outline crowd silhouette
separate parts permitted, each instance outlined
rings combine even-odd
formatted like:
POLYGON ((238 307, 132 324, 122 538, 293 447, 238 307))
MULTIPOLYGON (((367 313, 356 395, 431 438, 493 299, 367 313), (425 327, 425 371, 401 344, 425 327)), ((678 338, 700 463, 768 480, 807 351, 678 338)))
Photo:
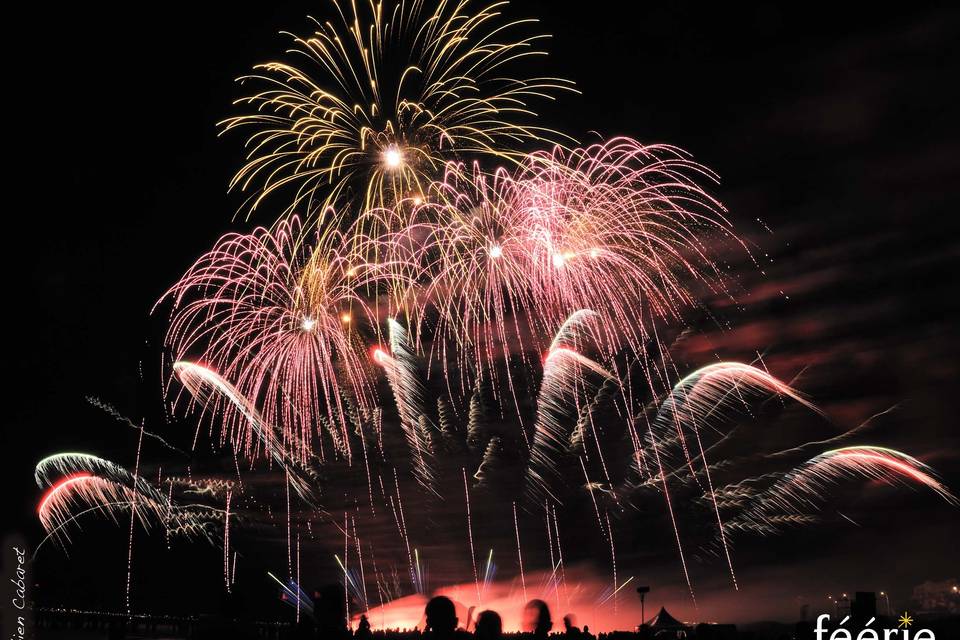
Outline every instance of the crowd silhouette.
MULTIPOLYGON (((528 640, 544 640, 549 637, 577 640, 608 640, 623 638, 653 638, 654 634, 645 626, 641 626, 634 632, 617 632, 592 634, 588 626, 578 627, 575 614, 569 613, 562 618, 562 628, 555 628, 550 609, 545 601, 538 599, 531 600, 523 607, 521 632, 504 632, 502 616, 494 610, 483 610, 475 614, 475 608, 467 609, 466 620, 459 619, 454 601, 445 596, 434 596, 426 605, 421 624, 414 628, 373 629, 366 615, 361 615, 354 631, 341 627, 339 633, 333 634, 329 625, 316 624, 320 621, 302 621, 298 638, 353 638, 357 640, 389 639, 394 640, 496 640, 507 637, 528 640), (319 636, 315 635, 322 626, 323 630, 319 636)), ((687 637, 670 635, 669 638, 687 637)))

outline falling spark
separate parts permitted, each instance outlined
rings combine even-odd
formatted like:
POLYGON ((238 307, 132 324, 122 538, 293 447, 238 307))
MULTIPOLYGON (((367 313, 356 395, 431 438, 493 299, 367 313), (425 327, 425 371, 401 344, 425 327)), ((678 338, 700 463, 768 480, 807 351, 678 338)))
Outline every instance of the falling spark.
POLYGON ((226 588, 229 594, 231 590, 232 582, 230 570, 230 509, 232 492, 228 489, 226 496, 224 519, 224 579, 226 588))
POLYGON ((473 532, 469 493, 467 477, 465 468, 462 468, 465 493, 468 536, 471 560, 473 569, 478 601, 478 605, 482 605, 482 597, 479 582, 479 576, 477 568, 476 557, 474 549, 473 532))
POLYGON ((133 498, 131 506, 131 511, 129 532, 128 547, 126 588, 126 608, 127 616, 131 617, 131 593, 132 571, 132 563, 134 528, 137 508, 138 491, 136 490, 139 473, 139 469, 144 430, 141 425, 138 442, 135 465, 133 476, 133 498))
POLYGON ((526 585, 526 580, 524 572, 519 529, 516 502, 512 502, 513 512, 513 516, 515 529, 515 533, 517 545, 518 563, 523 593, 524 602, 528 601, 526 585))

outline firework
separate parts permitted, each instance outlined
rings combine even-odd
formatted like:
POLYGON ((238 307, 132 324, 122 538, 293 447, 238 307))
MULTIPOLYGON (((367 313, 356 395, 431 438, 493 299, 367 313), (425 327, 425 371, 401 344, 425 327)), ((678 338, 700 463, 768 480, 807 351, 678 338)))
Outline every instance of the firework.
POLYGON ((573 309, 593 309, 607 320, 597 327, 597 340, 611 355, 626 345, 638 354, 643 352, 643 343, 651 337, 651 326, 658 320, 676 320, 683 309, 697 305, 700 290, 724 291, 725 283, 709 246, 729 240, 742 247, 736 238, 720 204, 706 192, 699 182, 716 180, 714 174, 677 148, 660 145, 647 146, 628 138, 619 138, 570 152, 556 147, 552 152, 531 154, 517 175, 513 207, 528 212, 523 216, 534 221, 529 244, 532 283, 539 311, 549 323, 556 325, 573 309))
POLYGON ((163 524, 168 532, 191 538, 203 538, 212 543, 210 524, 217 516, 217 509, 203 505, 175 505, 163 498, 155 488, 151 487, 144 493, 124 484, 88 471, 80 471, 67 474, 51 483, 39 501, 37 507, 37 516, 48 536, 36 546, 38 552, 45 541, 51 538, 62 543, 69 542, 69 527, 85 515, 95 513, 105 516, 115 524, 119 524, 119 516, 129 511, 133 519, 145 528, 163 524))
POLYGON ((571 315, 563 324, 558 332, 544 361, 544 372, 540 390, 537 397, 537 410, 526 480, 527 495, 539 501, 548 498, 554 501, 559 500, 552 486, 558 478, 556 468, 559 457, 568 451, 571 434, 571 426, 575 424, 579 408, 599 383, 585 373, 591 372, 602 381, 613 376, 597 363, 577 351, 584 346, 584 338, 591 320, 596 320, 596 314, 588 310, 581 310, 571 315))
MULTIPOLYGON (((292 457, 306 463, 312 453, 314 436, 319 436, 318 422, 324 419, 338 427, 347 458, 351 457, 345 398, 367 411, 375 406, 366 348, 359 337, 357 326, 364 317, 377 317, 362 294, 377 279, 375 266, 353 263, 349 256, 327 251, 313 252, 315 234, 304 233, 298 218, 278 224, 273 232, 260 227, 248 234, 227 234, 212 250, 199 259, 163 297, 173 305, 165 343, 175 361, 190 360, 202 362, 232 384, 246 401, 239 403, 222 394, 213 395, 205 409, 220 417, 224 434, 249 432, 253 425, 251 410, 255 406, 265 422, 281 429, 281 445, 292 457)), ((249 452, 249 439, 236 439, 249 452)))
MULTIPOLYGON (((652 448, 654 440, 659 448, 659 455, 667 466, 671 475, 689 471, 691 480, 698 481, 694 465, 698 463, 703 465, 705 475, 710 474, 700 438, 703 432, 723 433, 723 425, 731 423, 731 417, 748 410, 752 402, 773 396, 787 397, 816 413, 820 413, 819 409, 799 392, 767 372, 754 366, 737 362, 719 362, 693 371, 678 382, 659 406, 646 434, 648 448, 652 448)), ((635 461, 639 462, 643 456, 636 456, 635 461)))
MULTIPOLYGON (((508 362, 513 353, 524 354, 525 346, 537 346, 527 324, 540 318, 532 282, 531 238, 535 230, 533 221, 524 217, 528 212, 513 206, 515 185, 510 173, 501 168, 488 177, 475 164, 470 170, 461 165, 450 165, 442 182, 432 184, 428 202, 417 208, 406 227, 390 237, 390 255, 398 256, 395 261, 415 264, 424 281, 417 295, 418 304, 410 311, 416 329, 432 325, 430 361, 440 360, 446 379, 468 378, 471 372, 478 381, 489 381, 498 396, 505 392, 499 390, 498 362, 508 362)), ((506 378, 508 394, 514 393, 512 378, 507 371, 506 378)), ((537 329, 550 330, 538 324, 537 329)))
MULTIPOLYGON (((590 500, 612 575, 594 602, 617 610, 626 560, 617 558, 615 523, 645 498, 663 499, 690 599, 697 603, 685 549, 697 531, 717 532, 708 550, 723 554, 734 588, 738 588, 728 536, 748 531, 766 534, 814 521, 813 511, 842 479, 864 479, 925 486, 953 506, 959 501, 924 464, 898 451, 865 446, 829 450, 793 470, 715 487, 714 471, 735 466, 714 448, 754 406, 775 398, 818 411, 799 391, 757 367, 731 361, 703 367, 681 379, 661 335, 707 295, 729 295, 716 248, 727 243, 750 255, 707 188, 717 177, 680 149, 619 138, 573 150, 552 143, 526 155, 516 147, 559 137, 530 123, 528 102, 571 87, 556 78, 507 78, 514 61, 539 54, 540 36, 511 36, 532 21, 500 22, 501 1, 467 13, 467 0, 439 0, 431 12, 421 0, 333 2, 337 20, 318 23, 311 37, 295 37, 286 61, 262 64, 240 81, 252 91, 235 103, 243 113, 222 123, 222 130, 246 133, 248 156, 230 186, 246 194, 249 212, 282 196, 284 215, 274 224, 224 236, 160 299, 170 310, 164 360, 172 370, 166 400, 199 410, 194 448, 205 423, 212 441, 232 453, 238 482, 170 477, 157 470, 156 489, 140 470, 144 435, 180 451, 98 400, 90 401, 140 433, 134 473, 90 454, 58 453, 37 464, 36 482, 47 489, 37 508, 42 526, 53 537, 86 513, 130 517, 127 584, 128 613, 135 522, 221 543, 224 588, 234 585, 238 543, 257 484, 241 481, 241 458, 251 472, 261 458, 283 471, 284 486, 267 503, 271 526, 286 525, 287 583, 276 579, 297 615, 313 613, 301 583, 304 534, 327 524, 343 532, 343 601, 349 625, 351 598, 369 609, 364 558, 367 553, 380 598, 401 596, 403 550, 413 592, 428 592, 429 572, 421 557, 438 557, 442 541, 421 539, 435 528, 432 501, 458 497, 462 477, 467 535, 446 548, 459 555, 468 547, 477 603, 491 602, 497 568, 492 547, 481 570, 477 550, 498 516, 507 531, 511 514, 524 601, 528 583, 521 546, 545 535, 550 565, 540 585, 543 597, 571 600, 557 505, 590 500), (342 491, 343 524, 318 505, 320 478, 343 478, 357 472, 357 442, 364 460, 365 495, 346 479, 342 491), (399 425, 397 435, 384 426, 377 386, 389 388, 399 425), (387 530, 401 553, 381 553, 379 569, 373 542, 387 530), (225 508, 187 503, 176 493, 207 496, 225 508), (435 370, 445 378, 445 396, 430 397, 435 370), (539 528, 522 527, 517 501, 539 528), (686 507, 707 525, 688 528, 686 507), (386 466, 398 441, 399 463, 386 466)), ((852 437, 859 429, 771 454, 750 452, 766 463, 852 437)), ((564 532, 568 560, 580 555, 571 537, 564 532)))
MULTIPOLYGON (((645 359, 655 323, 678 318, 683 310, 697 304, 701 291, 726 292, 726 285, 710 245, 730 241, 743 251, 722 208, 699 183, 715 179, 712 173, 672 146, 646 146, 626 137, 617 139, 568 152, 560 148, 527 156, 513 172, 503 168, 489 173, 476 166, 449 164, 442 180, 431 184, 426 201, 414 208, 402 227, 385 235, 376 247, 395 265, 406 265, 405 276, 422 284, 410 297, 411 330, 419 343, 430 340, 430 359, 443 363, 445 377, 472 375, 516 395, 509 363, 515 355, 529 368, 528 351, 543 352, 547 336, 576 309, 591 309, 605 319, 590 328, 595 344, 610 358, 626 349, 645 359), (499 384, 498 369, 505 370, 505 385, 499 384), (423 336, 425 327, 434 329, 431 335, 423 336)), ((368 212, 357 226, 390 226, 381 211, 368 212)))
POLYGON ((45 457, 37 463, 35 470, 35 479, 39 487, 50 487, 62 477, 71 476, 77 474, 87 474, 100 477, 119 485, 134 489, 151 497, 162 499, 162 495, 142 478, 136 478, 125 469, 112 462, 91 454, 78 452, 62 452, 45 457))
POLYGON ((781 477, 767 490, 755 496, 741 514, 727 523, 729 531, 747 531, 766 535, 778 532, 785 525, 809 522, 807 516, 827 499, 831 487, 844 480, 861 479, 880 481, 890 485, 918 484, 928 488, 950 505, 959 506, 960 500, 937 478, 933 469, 911 456, 890 448, 862 445, 830 450, 815 457, 781 477))
POLYGON ((418 0, 343 3, 332 0, 337 17, 331 21, 315 21, 315 32, 309 37, 293 37, 286 61, 261 64, 238 82, 254 91, 234 102, 247 112, 221 122, 224 132, 239 129, 247 132, 247 161, 231 180, 231 188, 251 193, 248 207, 252 210, 274 192, 288 193, 287 211, 323 211, 323 224, 338 222, 327 207, 343 197, 359 198, 363 210, 419 198, 448 161, 464 154, 515 159, 517 144, 560 135, 529 123, 535 115, 526 104, 572 86, 568 81, 543 77, 509 77, 510 69, 520 59, 545 55, 539 47, 544 35, 522 35, 535 20, 501 21, 501 10, 506 3, 498 2, 468 12, 465 0, 439 1, 431 12, 418 0))
MULTIPOLYGON (((235 453, 243 453, 252 459, 256 458, 260 450, 264 448, 273 462, 286 471, 289 482, 300 496, 309 502, 313 500, 312 490, 309 481, 311 475, 310 468, 290 452, 302 452, 303 447, 294 442, 282 442, 284 432, 266 422, 253 404, 232 385, 211 369, 194 363, 179 361, 173 364, 174 373, 195 400, 205 407, 216 406, 222 401, 228 402, 246 420, 241 428, 235 429, 233 433, 222 432, 221 438, 233 444, 235 453)), ((194 440, 194 448, 199 434, 199 427, 194 440)))
MULTIPOLYGON (((667 482, 681 476, 703 488, 712 508, 722 549, 734 588, 738 588, 734 567, 706 453, 703 434, 708 433, 723 436, 734 415, 749 410, 750 403, 771 396, 788 397, 816 412, 820 411, 796 390, 763 370, 739 362, 719 362, 693 371, 678 382, 660 405, 652 421, 648 423, 645 437, 646 449, 652 456, 637 448, 634 457, 634 470, 643 474, 643 460, 649 457, 655 462, 655 470, 646 467, 647 485, 661 484, 679 546, 680 535, 673 505, 670 501, 667 482), (702 473, 696 469, 702 466, 702 473)), ((680 546, 681 561, 683 552, 680 546)))
POLYGON ((401 427, 404 431, 409 447, 410 454, 414 462, 414 472, 419 483, 428 490, 433 491, 432 452, 430 443, 433 426, 428 422, 423 405, 425 390, 417 373, 416 361, 408 343, 407 334, 403 327, 393 319, 389 319, 390 355, 378 348, 374 352, 374 360, 384 368, 391 388, 400 417, 401 427))

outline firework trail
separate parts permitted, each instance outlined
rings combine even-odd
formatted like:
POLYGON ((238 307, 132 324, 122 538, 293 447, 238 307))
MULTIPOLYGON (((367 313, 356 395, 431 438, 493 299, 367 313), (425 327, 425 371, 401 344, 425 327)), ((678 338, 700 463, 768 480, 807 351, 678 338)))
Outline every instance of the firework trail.
MULTIPOLYGON (((120 413, 118 409, 111 404, 93 396, 86 396, 85 398, 90 405, 100 409, 112 417, 119 422, 128 426, 135 430, 140 431, 143 426, 137 424, 127 417, 120 413)), ((168 449, 185 456, 188 454, 167 441, 160 435, 144 430, 144 435, 157 441, 168 449)))
POLYGON ((880 481, 894 486, 914 483, 925 486, 949 504, 960 507, 960 501, 936 476, 931 468, 913 457, 893 449, 867 445, 846 447, 825 452, 811 459, 780 478, 767 490, 755 496, 741 514, 725 524, 730 531, 748 531, 765 535, 778 532, 782 524, 794 524, 805 521, 811 509, 815 509, 826 501, 829 488, 844 480, 861 479, 880 481))
POLYGON ((502 438, 498 436, 494 436, 489 439, 480 464, 472 476, 481 485, 488 484, 494 480, 503 454, 503 443, 502 438))
POLYGON ((394 477, 396 492, 397 504, 397 508, 394 513, 394 517, 399 531, 406 547, 409 570, 412 584, 418 592, 422 592, 422 585, 419 580, 419 574, 416 570, 415 565, 411 551, 409 536, 407 532, 406 523, 400 491, 400 484, 396 469, 394 467, 394 477), (399 517, 396 516, 399 512, 399 517))
MULTIPOLYGON (((567 588, 566 577, 566 568, 564 562, 562 548, 560 539, 559 522, 556 513, 556 505, 552 505, 551 507, 557 551, 558 563, 560 570, 560 582, 563 586, 566 601, 569 608, 569 592, 567 588)), ((559 597, 559 589, 558 591, 558 599, 559 597)))
POLYGON ((128 618, 131 614, 131 597, 132 567, 134 528, 136 520, 136 516, 137 506, 140 495, 136 488, 139 477, 143 437, 143 428, 141 425, 137 447, 135 463, 133 475, 134 482, 133 499, 131 506, 128 547, 126 586, 126 608, 128 618))
POLYGON ((664 499, 666 504, 677 546, 680 562, 691 600, 696 607, 696 599, 689 573, 685 557, 676 515, 667 482, 667 477, 664 472, 664 468, 656 436, 651 432, 651 436, 649 440, 657 466, 659 479, 663 490, 664 499))
MULTIPOLYGON (((711 500, 723 551, 734 588, 739 590, 724 526, 715 494, 713 482, 701 435, 702 429, 711 427, 711 417, 722 416, 732 402, 744 407, 747 396, 759 394, 775 394, 789 397, 817 412, 817 408, 788 386, 761 369, 739 363, 722 362, 699 369, 684 378, 675 386, 657 414, 650 433, 663 426, 666 421, 672 421, 677 440, 682 444, 692 476, 697 477, 684 436, 685 429, 691 431, 697 446, 696 456, 702 463, 707 492, 711 500)), ((662 428, 660 436, 663 441, 667 436, 662 428)))
MULTIPOLYGON (((551 575, 551 584, 556 592, 557 589, 556 576, 556 570, 558 565, 555 561, 553 542, 553 537, 550 519, 549 501, 545 500, 544 503, 544 514, 550 562, 550 565, 553 569, 551 575)), ((559 595, 557 595, 557 605, 560 606, 559 595)))
POLYGON ((36 552, 50 537, 66 543, 70 540, 66 529, 81 516, 92 513, 100 513, 116 524, 120 515, 129 510, 134 512, 139 523, 149 529, 152 520, 162 524, 167 517, 171 521, 168 531, 190 538, 203 538, 212 543, 208 525, 216 516, 216 510, 203 505, 175 506, 172 510, 141 497, 135 502, 133 489, 87 473, 82 472, 66 476, 50 486, 41 498, 37 507, 38 519, 48 535, 37 546, 36 552))
POLYGON ((517 515, 517 511, 516 502, 512 502, 515 533, 517 545, 518 564, 523 592, 524 603, 528 601, 526 583, 526 579, 524 573, 522 556, 520 539, 519 526, 517 515))
POLYGON ((231 590, 232 580, 230 569, 230 511, 232 492, 228 490, 226 497, 226 501, 224 517, 224 540, 223 544, 224 550, 224 574, 225 586, 229 594, 231 590))
POLYGON ((292 578, 288 580, 288 584, 285 584, 272 573, 268 571, 266 575, 279 585, 281 589, 281 600, 288 605, 294 607, 297 611, 297 618, 299 621, 300 611, 305 612, 310 618, 314 618, 314 608, 312 599, 303 591, 298 583, 292 578))
POLYGON ((37 507, 37 514, 44 529, 49 532, 55 529, 70 517, 75 504, 80 503, 103 509, 104 513, 115 521, 118 510, 106 505, 131 505, 133 501, 133 490, 122 485, 86 472, 78 472, 67 475, 51 485, 41 498, 37 507))
POLYGON ((819 413, 817 408, 794 389, 761 369, 738 362, 720 362, 698 369, 681 379, 660 404, 653 419, 649 422, 642 442, 656 463, 656 474, 641 462, 648 457, 643 448, 638 448, 633 457, 633 474, 646 478, 640 486, 661 486, 677 540, 681 561, 685 565, 677 519, 667 482, 689 473, 689 480, 698 484, 705 491, 713 513, 721 546, 734 589, 738 587, 726 531, 726 526, 722 519, 704 443, 704 435, 724 437, 732 416, 749 410, 750 402, 773 395, 788 397, 819 413), (702 483, 697 467, 702 466, 702 483))
POLYGON ((488 417, 484 399, 485 389, 479 380, 471 393, 468 411, 466 430, 466 446, 469 451, 475 454, 483 450, 487 443, 489 431, 488 417))
POLYGON ((555 132, 526 123, 536 116, 525 104, 573 86, 556 78, 509 77, 509 70, 518 60, 546 55, 537 47, 544 35, 518 35, 535 20, 500 21, 502 1, 466 13, 466 2, 441 0, 431 12, 420 1, 356 2, 331 1, 339 19, 315 23, 315 32, 309 37, 291 36, 290 62, 272 62, 255 66, 253 74, 239 78, 242 85, 257 89, 234 102, 247 112, 221 123, 224 132, 236 129, 246 131, 247 160, 231 181, 231 188, 251 193, 248 203, 251 212, 273 192, 287 194, 287 211, 322 211, 320 223, 335 225, 341 220, 327 208, 343 196, 358 198, 364 210, 420 196, 448 161, 465 154, 509 159, 521 156, 510 147, 525 142, 559 137, 555 132))
POLYGON ((206 367, 190 362, 178 361, 173 367, 176 376, 193 397, 205 407, 224 399, 246 420, 246 428, 241 432, 234 432, 230 439, 238 450, 242 445, 244 453, 252 459, 256 454, 258 447, 263 446, 272 460, 285 470, 290 483, 301 498, 311 503, 314 499, 312 490, 308 481, 309 470, 297 460, 292 458, 287 449, 283 447, 273 427, 266 423, 256 408, 232 385, 214 371, 206 367))
POLYGON ((173 502, 172 489, 174 482, 170 482, 170 496, 166 495, 137 474, 133 474, 114 463, 90 454, 72 452, 51 455, 38 462, 35 474, 39 486, 47 488, 36 507, 39 520, 47 535, 37 546, 35 554, 48 539, 53 538, 61 542, 69 542, 68 526, 77 522, 81 515, 100 513, 118 525, 120 515, 129 510, 132 517, 148 530, 152 524, 162 524, 167 535, 176 534, 191 538, 203 538, 212 543, 210 527, 221 517, 216 507, 200 504, 179 504, 173 502))
POLYGON ((803 453, 812 448, 817 448, 826 445, 836 445, 864 432, 871 428, 876 420, 891 413, 899 407, 895 405, 870 416, 858 425, 835 436, 821 440, 810 441, 798 446, 772 453, 766 454, 767 459, 773 459, 791 456, 791 455, 803 453))
POLYGON ((616 611, 617 605, 617 600, 616 595, 619 590, 618 586, 617 573, 616 554, 613 531, 611 524, 608 511, 605 515, 610 546, 613 584, 613 592, 612 592, 614 611, 616 611))
POLYGON ((493 563, 493 549, 489 549, 484 571, 482 594, 486 594, 492 583, 496 575, 497 567, 495 563, 493 563))
POLYGON ((364 610, 370 609, 363 561, 362 545, 359 537, 357 533, 357 529, 355 519, 351 516, 351 523, 353 527, 353 536, 356 546, 356 547, 360 569, 360 580, 362 587, 362 593, 364 606, 364 610))
POLYGON ((571 315, 561 326, 544 361, 544 374, 537 400, 536 418, 526 478, 526 491, 528 496, 538 500, 548 498, 552 501, 560 501, 552 487, 554 479, 558 476, 556 469, 558 459, 567 452, 571 434, 571 425, 576 423, 576 415, 587 394, 594 389, 585 374, 587 370, 604 377, 611 377, 610 373, 600 365, 579 353, 576 348, 584 347, 582 338, 587 324, 597 315, 588 310, 581 310, 571 315))
POLYGON ((679 381, 659 406, 646 434, 647 445, 652 448, 652 441, 656 439, 661 457, 672 476, 688 470, 692 480, 699 481, 693 464, 700 462, 709 474, 701 442, 698 451, 691 452, 688 438, 698 440, 703 432, 722 437, 727 434, 723 430, 731 421, 731 417, 749 410, 750 403, 771 396, 785 396, 820 415, 820 410, 795 389, 759 368, 739 362, 720 362, 697 369, 679 381))
POLYGON ((466 470, 462 469, 465 494, 467 525, 470 553, 477 593, 478 605, 482 605, 482 596, 479 584, 479 576, 477 568, 476 557, 473 538, 473 531, 468 484, 466 470))
POLYGON ((155 500, 162 501, 164 495, 142 478, 136 478, 125 469, 112 462, 91 454, 76 452, 62 452, 45 457, 39 461, 35 468, 35 479, 39 488, 48 487, 54 484, 59 477, 83 473, 97 476, 131 489, 135 487, 137 491, 155 500))
POLYGON ((418 481, 426 490, 437 493, 433 486, 432 455, 430 444, 430 432, 432 425, 428 424, 425 414, 424 403, 425 390, 417 371, 417 362, 408 342, 406 330, 396 320, 388 319, 390 354, 378 348, 374 352, 374 360, 383 367, 394 396, 401 423, 414 464, 414 471, 418 481))

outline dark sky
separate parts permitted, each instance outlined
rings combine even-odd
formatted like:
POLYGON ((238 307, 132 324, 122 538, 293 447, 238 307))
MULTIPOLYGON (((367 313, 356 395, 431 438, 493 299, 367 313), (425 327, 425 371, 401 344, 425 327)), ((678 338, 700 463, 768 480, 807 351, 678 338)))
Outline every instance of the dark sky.
MULTIPOLYGON (((723 178, 715 192, 761 261, 765 274, 745 262, 739 277, 745 311, 730 315, 731 331, 711 329, 684 344, 681 361, 695 367, 721 358, 753 360, 759 350, 773 372, 797 382, 839 426, 848 428, 897 404, 869 436, 871 442, 897 447, 936 467, 953 489, 960 489, 960 433, 957 429, 958 350, 958 126, 960 11, 907 4, 895 10, 846 12, 839 4, 705 8, 689 3, 640 3, 628 14, 622 2, 590 3, 516 2, 510 15, 538 15, 553 38, 546 70, 575 80, 581 92, 541 109, 545 123, 587 141, 617 135, 681 146, 723 178)), ((189 264, 224 232, 250 226, 233 218, 241 199, 226 194, 226 185, 242 156, 238 138, 217 139, 215 122, 232 113, 233 78, 282 50, 281 29, 302 30, 321 4, 245 6, 167 3, 148 12, 119 12, 84 5, 28 15, 10 25, 22 39, 8 58, 7 147, 15 178, 8 184, 7 233, 8 400, 3 435, 6 525, 35 543, 42 535, 33 510, 38 494, 31 475, 36 460, 56 450, 89 450, 131 466, 136 434, 88 405, 84 396, 97 396, 158 431, 165 429, 159 385, 158 322, 148 317, 152 304, 189 264)), ((840 509, 861 525, 828 525, 785 535, 786 541, 744 540, 741 567, 744 596, 731 602, 721 564, 703 572, 702 588, 717 599, 710 615, 748 619, 749 602, 762 600, 761 615, 793 616, 796 597, 818 604, 828 592, 885 589, 902 599, 922 580, 955 577, 960 514, 920 491, 862 491, 848 494, 840 509)), ((86 589, 85 601, 120 610, 127 539, 122 530, 92 525, 96 543, 77 534, 70 558, 50 548, 34 574, 50 602, 86 589)), ((179 610, 182 598, 197 598, 219 579, 217 551, 189 549, 172 561, 145 542, 138 587, 158 600, 144 609, 179 610)), ((665 593, 677 594, 677 566, 656 563, 665 593)))

